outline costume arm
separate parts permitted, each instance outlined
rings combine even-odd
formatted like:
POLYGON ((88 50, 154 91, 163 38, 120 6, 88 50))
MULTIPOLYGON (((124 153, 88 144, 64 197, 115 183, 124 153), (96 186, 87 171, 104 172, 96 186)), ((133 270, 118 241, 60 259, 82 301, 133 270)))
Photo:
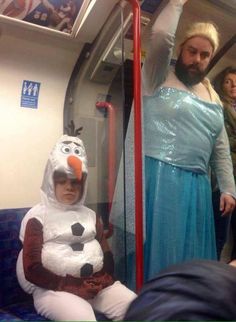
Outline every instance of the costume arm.
POLYGON ((107 240, 105 236, 103 226, 98 216, 96 218, 96 229, 97 233, 96 238, 99 242, 103 251, 104 255, 104 262, 103 271, 107 272, 108 274, 113 275, 114 271, 114 262, 113 255, 111 251, 107 240))
POLYGON ((24 240, 23 245, 23 261, 24 273, 27 280, 32 283, 40 287, 47 289, 58 291, 64 291, 72 293, 77 295, 85 299, 90 299, 94 297, 102 288, 99 280, 96 284, 96 278, 76 278, 72 276, 68 275, 64 276, 59 276, 42 266, 41 256, 43 244, 43 225, 35 218, 33 218, 28 220, 26 227, 24 240))
POLYGON ((41 223, 37 219, 33 218, 27 222, 25 233, 25 236, 23 246, 23 264, 25 276, 27 280, 36 285, 44 288, 49 289, 56 290, 60 283, 62 278, 51 272, 43 267, 41 260, 41 255, 43 244, 43 228, 41 223))
POLYGON ((172 56, 175 38, 175 35, 179 20, 182 10, 183 5, 187 0, 170 0, 168 4, 166 5, 157 18, 152 27, 150 40, 147 53, 142 70, 142 79, 143 95, 152 95, 156 90, 165 80, 170 62, 172 56))
POLYGON ((216 142, 211 158, 210 164, 216 175, 220 191, 223 193, 228 194, 236 198, 235 184, 234 179, 233 172, 232 163, 229 146, 229 142, 225 128, 224 126, 221 132, 216 141, 216 142))

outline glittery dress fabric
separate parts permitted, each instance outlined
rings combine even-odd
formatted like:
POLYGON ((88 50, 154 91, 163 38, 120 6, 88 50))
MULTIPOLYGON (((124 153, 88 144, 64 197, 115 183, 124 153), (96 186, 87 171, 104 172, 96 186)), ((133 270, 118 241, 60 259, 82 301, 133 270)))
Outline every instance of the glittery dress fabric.
POLYGON ((192 93, 174 88, 165 88, 160 88, 156 95, 144 97, 144 105, 145 149, 145 155, 156 158, 160 160, 185 169, 201 173, 208 173, 208 168, 210 156, 210 151, 212 151, 217 137, 221 132, 223 125, 223 114, 221 106, 201 100, 192 93))
POLYGON ((146 205, 146 227, 149 227, 146 234, 145 251, 145 280, 153 278, 160 270, 172 264, 192 259, 216 259, 215 233, 211 200, 211 188, 207 172, 211 152, 217 137, 223 128, 223 117, 221 107, 214 103, 209 103, 201 100, 191 93, 173 88, 160 88, 155 95, 144 97, 144 130, 146 205))

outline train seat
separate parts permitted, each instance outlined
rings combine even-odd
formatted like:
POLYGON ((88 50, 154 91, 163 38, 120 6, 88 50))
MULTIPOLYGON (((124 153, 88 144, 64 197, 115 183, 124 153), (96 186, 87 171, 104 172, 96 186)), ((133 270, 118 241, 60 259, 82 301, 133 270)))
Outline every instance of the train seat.
MULTIPOLYGON (((0 321, 47 321, 44 317, 38 315, 34 308, 32 298, 22 290, 18 283, 16 275, 16 262, 18 254, 22 246, 19 237, 20 224, 23 217, 30 208, 19 208, 17 209, 6 209, 0 210, 0 321)), ((96 317, 98 321, 109 321, 106 317, 100 313, 96 313, 96 317)))

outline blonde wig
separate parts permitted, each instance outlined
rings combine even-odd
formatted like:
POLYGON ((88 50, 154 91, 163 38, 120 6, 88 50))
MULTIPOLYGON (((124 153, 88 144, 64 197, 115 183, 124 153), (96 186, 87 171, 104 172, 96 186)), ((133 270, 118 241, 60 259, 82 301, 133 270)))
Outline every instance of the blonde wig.
POLYGON ((195 22, 197 23, 193 23, 187 30, 182 41, 180 46, 182 46, 185 42, 191 38, 198 36, 203 37, 209 40, 213 48, 213 53, 214 55, 217 50, 219 45, 219 34, 216 27, 213 23, 203 22, 195 22))

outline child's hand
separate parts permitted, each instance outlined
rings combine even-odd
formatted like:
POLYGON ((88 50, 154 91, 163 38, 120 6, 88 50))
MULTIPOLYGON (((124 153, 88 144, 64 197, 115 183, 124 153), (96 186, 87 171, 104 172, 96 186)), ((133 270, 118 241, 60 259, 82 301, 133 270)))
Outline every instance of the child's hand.
POLYGON ((100 282, 95 280, 97 279, 95 278, 76 278, 72 276, 68 275, 62 281, 59 286, 57 290, 59 291, 63 291, 67 292, 72 293, 87 300, 90 299, 94 298, 97 294, 103 288, 100 282))
POLYGON ((113 285, 114 280, 112 276, 105 272, 97 272, 99 273, 95 273, 94 276, 99 283, 99 284, 103 286, 101 287, 104 288, 110 286, 112 283, 113 285))
POLYGON ((85 280, 82 285, 83 289, 84 287, 85 294, 84 294, 83 298, 87 299, 91 299, 95 297, 98 293, 98 292, 102 290, 102 285, 97 283, 98 282, 88 281, 85 280), (84 297, 85 295, 87 298, 84 297))
POLYGON ((67 285, 64 289, 64 291, 75 294, 76 295, 86 300, 93 299, 98 293, 98 292, 102 290, 102 286, 100 285, 94 284, 87 281, 83 281, 83 283, 78 286, 79 285, 67 285))

